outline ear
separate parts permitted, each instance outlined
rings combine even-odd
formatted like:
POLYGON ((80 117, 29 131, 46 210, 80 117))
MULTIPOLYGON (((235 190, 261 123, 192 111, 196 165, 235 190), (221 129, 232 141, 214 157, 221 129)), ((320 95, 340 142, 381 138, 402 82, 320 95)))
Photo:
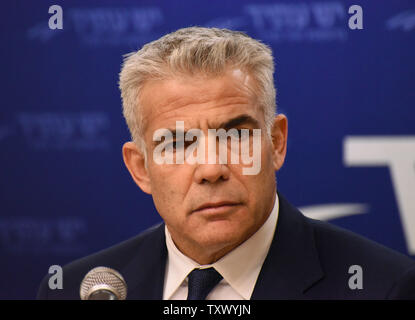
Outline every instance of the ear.
POLYGON ((274 168, 277 172, 281 168, 285 160, 286 153, 287 149, 288 123, 287 117, 283 114, 279 114, 274 118, 274 123, 271 130, 272 141, 273 147, 273 160, 274 168))
POLYGON ((145 166, 145 160, 144 155, 138 148, 135 143, 131 142, 126 142, 122 148, 123 159, 126 166, 136 184, 139 186, 142 191, 148 194, 151 194, 151 180, 149 176, 148 172, 145 166))

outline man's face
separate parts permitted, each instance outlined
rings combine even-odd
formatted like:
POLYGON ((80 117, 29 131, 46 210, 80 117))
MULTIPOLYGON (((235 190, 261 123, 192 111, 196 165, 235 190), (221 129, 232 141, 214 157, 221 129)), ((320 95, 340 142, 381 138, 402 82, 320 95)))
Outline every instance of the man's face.
MULTIPOLYGON (((276 188, 274 171, 282 165, 281 159, 276 159, 275 145, 266 130, 263 111, 258 105, 253 81, 249 75, 239 70, 228 70, 224 76, 206 78, 189 76, 164 80, 150 81, 145 84, 140 95, 140 101, 143 107, 144 132, 147 154, 146 184, 137 182, 145 192, 151 193, 157 210, 165 222, 177 247, 186 254, 198 258, 200 262, 208 263, 214 257, 235 247, 251 236, 264 223, 272 209, 276 188), (234 129, 261 129, 261 169, 257 175, 243 175, 242 168, 250 167, 239 160, 239 164, 230 164, 229 155, 227 164, 190 163, 178 164, 156 164, 153 159, 153 152, 158 142, 153 141, 153 133, 158 129, 174 129, 177 121, 183 121, 185 131, 192 129, 201 129, 205 136, 207 146, 208 129, 218 129, 222 126, 225 130, 234 129), (206 208, 198 210, 201 206, 206 208)), ((279 141, 285 144, 284 136, 279 141)))

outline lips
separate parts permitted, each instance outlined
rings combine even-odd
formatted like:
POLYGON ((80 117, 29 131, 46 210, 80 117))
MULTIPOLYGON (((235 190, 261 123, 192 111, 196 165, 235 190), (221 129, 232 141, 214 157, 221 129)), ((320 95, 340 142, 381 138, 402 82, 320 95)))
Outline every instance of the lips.
POLYGON ((216 212, 218 213, 222 211, 230 209, 235 206, 239 205, 239 203, 230 201, 221 201, 219 202, 213 202, 205 203, 195 209, 193 212, 210 212, 214 213, 216 212))

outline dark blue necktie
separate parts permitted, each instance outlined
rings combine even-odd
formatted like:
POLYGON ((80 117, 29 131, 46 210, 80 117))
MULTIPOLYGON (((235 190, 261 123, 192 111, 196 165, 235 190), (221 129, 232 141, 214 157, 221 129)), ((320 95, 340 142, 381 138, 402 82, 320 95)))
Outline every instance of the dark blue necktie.
POLYGON ((201 269, 194 269, 188 276, 188 293, 187 300, 204 300, 212 289, 219 283, 222 277, 212 266, 211 268, 201 269))

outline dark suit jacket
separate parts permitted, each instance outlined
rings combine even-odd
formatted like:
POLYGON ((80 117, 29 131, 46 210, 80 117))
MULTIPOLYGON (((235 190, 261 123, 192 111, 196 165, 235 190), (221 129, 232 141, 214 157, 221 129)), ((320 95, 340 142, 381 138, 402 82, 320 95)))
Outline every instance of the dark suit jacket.
MULTIPOLYGON (((279 217, 274 238, 252 294, 253 299, 415 299, 415 262, 406 256, 389 249, 355 234, 327 223, 305 217, 279 193, 279 217), (349 280, 353 275, 348 272, 351 265, 360 265, 363 272, 363 289, 350 289, 349 280)), ((162 299, 167 250, 165 243, 164 222, 122 243, 71 263, 63 268, 63 289, 50 290, 48 286, 48 275, 44 278, 38 293, 38 299, 79 299, 79 286, 85 274, 94 267, 103 266, 113 268, 122 274, 128 286, 127 299, 162 299)))

